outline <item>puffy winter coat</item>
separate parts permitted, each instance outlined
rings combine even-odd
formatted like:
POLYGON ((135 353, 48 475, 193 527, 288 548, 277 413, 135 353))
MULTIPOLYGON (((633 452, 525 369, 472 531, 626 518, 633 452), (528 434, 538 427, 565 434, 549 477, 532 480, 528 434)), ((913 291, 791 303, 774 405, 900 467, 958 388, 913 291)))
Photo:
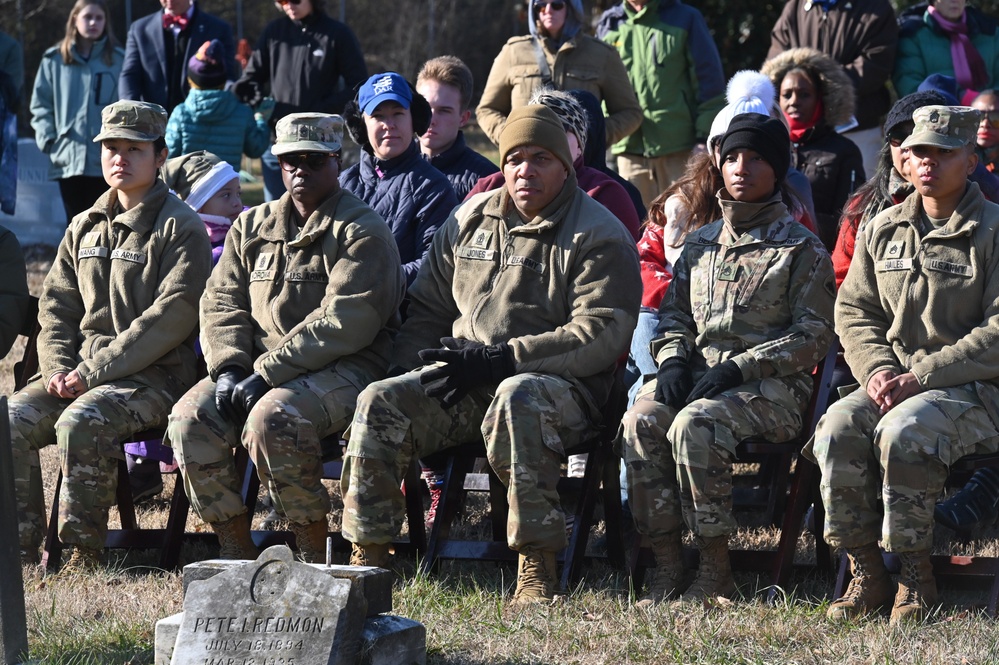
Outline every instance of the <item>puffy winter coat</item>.
POLYGON ((438 155, 428 158, 429 163, 444 174, 451 184, 458 199, 463 200, 480 179, 498 172, 499 168, 487 158, 468 147, 463 136, 463 132, 459 131, 456 140, 452 146, 438 155))
POLYGON ((170 158, 201 150, 213 153, 229 163, 238 171, 240 167, 242 154, 252 158, 260 157, 269 146, 270 134, 268 125, 263 119, 255 120, 253 109, 240 102, 230 91, 192 89, 183 103, 177 106, 171 114, 166 129, 165 137, 170 158))

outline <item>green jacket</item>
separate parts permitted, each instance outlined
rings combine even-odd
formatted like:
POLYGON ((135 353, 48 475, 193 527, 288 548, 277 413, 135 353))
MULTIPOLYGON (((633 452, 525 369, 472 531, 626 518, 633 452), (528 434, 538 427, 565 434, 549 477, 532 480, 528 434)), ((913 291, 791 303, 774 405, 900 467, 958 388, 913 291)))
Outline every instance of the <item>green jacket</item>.
POLYGON ((140 204, 127 212, 114 213, 118 208, 116 189, 107 190, 90 209, 73 219, 58 249, 56 258, 46 278, 39 306, 40 333, 38 343, 41 374, 46 381, 57 373, 78 370, 89 388, 125 378, 145 384, 178 399, 194 383, 196 360, 194 351, 197 323, 197 303, 211 268, 211 248, 202 219, 158 180, 140 204))
POLYGON ((396 342, 393 363, 408 369, 420 366, 419 350, 440 347, 440 338, 449 336, 490 344, 508 342, 514 353, 517 371, 556 374, 574 383, 590 405, 593 418, 609 394, 615 362, 627 348, 637 320, 641 291, 637 250, 630 235, 613 215, 576 186, 575 177, 571 173, 560 195, 531 223, 520 224, 505 187, 475 196, 454 211, 437 233, 411 290, 408 317, 396 342))
POLYGON ((836 326, 848 365, 861 386, 866 386, 872 375, 888 368, 900 374, 911 370, 923 388, 932 389, 977 382, 981 396, 994 421, 999 422, 999 224, 999 206, 985 200, 977 184, 971 182, 949 222, 924 234, 919 228, 923 217, 921 196, 914 192, 902 203, 879 214, 864 227, 856 241, 854 257, 836 300, 836 326))
POLYGON ((794 396, 783 403, 789 408, 803 408, 813 388, 808 372, 824 357, 833 339, 834 275, 831 259, 819 239, 791 217, 779 194, 762 203, 741 203, 719 197, 724 217, 690 234, 675 267, 674 276, 659 311, 660 321, 650 349, 659 364, 675 356, 687 361, 695 376, 730 359, 741 368, 744 381, 775 378, 773 400, 781 402, 780 396, 794 396))
POLYGON ((626 1, 604 12, 597 27, 597 37, 617 48, 645 115, 641 127, 611 148, 615 155, 623 153, 655 157, 689 149, 696 143, 706 140, 714 117, 725 104, 725 78, 717 49, 701 13, 677 0, 652 0, 638 13, 626 1))
POLYGON ((322 203, 300 230, 294 225, 290 193, 240 214, 227 235, 223 252, 201 300, 201 341, 210 375, 215 380, 223 367, 234 366, 259 372, 273 388, 309 372, 320 370, 347 356, 367 369, 372 381, 384 375, 391 349, 391 334, 399 325, 398 309, 406 287, 395 239, 383 219, 351 193, 342 190, 322 203))
MULTIPOLYGON (((541 39, 542 51, 550 70, 553 84, 561 90, 581 89, 589 92, 605 104, 607 114, 605 132, 607 143, 611 144, 627 136, 638 128, 642 121, 642 111, 620 57, 614 49, 590 36, 579 34, 564 43, 554 53, 552 40, 541 39)), ((496 146, 508 115, 514 109, 526 105, 534 91, 542 85, 534 37, 528 35, 511 38, 495 59, 476 112, 477 121, 496 146)))
POLYGON ((120 48, 114 48, 111 65, 104 62, 104 52, 107 47, 107 39, 96 41, 88 60, 82 60, 73 47, 74 64, 65 65, 58 47, 49 48, 42 58, 35 81, 30 107, 37 145, 50 159, 49 179, 60 179, 81 175, 101 177, 102 173, 100 158, 100 145, 91 141, 101 130, 101 112, 105 106, 118 100, 118 80, 125 52, 120 48))

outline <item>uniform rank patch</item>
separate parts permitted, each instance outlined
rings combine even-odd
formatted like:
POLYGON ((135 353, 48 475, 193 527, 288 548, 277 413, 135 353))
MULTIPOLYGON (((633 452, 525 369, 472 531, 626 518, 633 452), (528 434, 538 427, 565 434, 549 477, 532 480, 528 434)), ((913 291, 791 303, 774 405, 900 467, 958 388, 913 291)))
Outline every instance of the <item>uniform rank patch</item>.
POLYGON ((735 263, 724 263, 719 270, 718 279, 722 281, 735 281, 737 278, 739 265, 735 263))
POLYGON ((539 273, 543 274, 544 270, 544 264, 527 257, 514 255, 509 257, 506 265, 515 266, 520 265, 533 270, 539 273))
POLYGON ((273 254, 269 253, 261 253, 258 257, 255 264, 254 269, 259 271, 268 269, 272 260, 273 254))
POLYGON ((911 270, 913 263, 912 258, 900 258, 896 259, 888 259, 876 263, 876 272, 899 271, 904 271, 911 270))
POLYGON ((884 255, 886 259, 897 259, 903 257, 905 246, 905 240, 901 241, 893 241, 889 242, 884 255))
POLYGON ((91 232, 85 234, 81 242, 81 247, 92 247, 97 246, 101 239, 102 234, 99 232, 91 232))
POLYGON ((87 258, 91 258, 95 257, 104 258, 109 255, 109 250, 105 247, 84 247, 79 250, 78 255, 78 259, 87 258))
POLYGON ((271 270, 255 270, 250 273, 250 282, 261 281, 273 281, 275 277, 275 271, 271 270))
POLYGON ((486 248, 489 246, 493 233, 492 231, 484 230, 479 230, 474 235, 472 242, 472 246, 476 248, 486 248))
POLYGON ((928 269, 940 272, 967 277, 972 275, 972 269, 970 265, 961 264, 939 260, 931 260, 926 263, 928 269))
POLYGON ((116 249, 111 252, 111 256, 112 260, 123 260, 142 265, 146 264, 146 254, 142 252, 130 251, 131 250, 116 249))
POLYGON ((464 258, 476 260, 485 260, 489 261, 493 260, 496 254, 496 250, 490 250, 464 246, 457 248, 457 256, 464 258))

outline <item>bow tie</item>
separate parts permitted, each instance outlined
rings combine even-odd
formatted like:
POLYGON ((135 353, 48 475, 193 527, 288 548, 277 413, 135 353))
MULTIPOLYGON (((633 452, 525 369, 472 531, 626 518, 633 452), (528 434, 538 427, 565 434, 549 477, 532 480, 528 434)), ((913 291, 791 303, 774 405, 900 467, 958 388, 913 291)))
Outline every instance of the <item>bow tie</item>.
POLYGON ((189 20, 186 15, 173 15, 164 13, 163 18, 163 29, 165 30, 173 28, 174 26, 178 27, 181 31, 185 30, 189 22, 189 20))

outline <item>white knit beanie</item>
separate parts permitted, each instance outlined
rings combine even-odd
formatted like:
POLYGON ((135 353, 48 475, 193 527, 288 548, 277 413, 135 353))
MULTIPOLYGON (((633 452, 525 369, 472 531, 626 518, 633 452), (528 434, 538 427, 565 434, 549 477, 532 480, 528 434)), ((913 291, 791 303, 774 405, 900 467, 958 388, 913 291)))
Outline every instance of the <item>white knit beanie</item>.
POLYGON ((756 70, 743 70, 736 73, 728 82, 726 94, 727 106, 720 110, 712 122, 707 143, 709 148, 725 134, 731 121, 735 116, 750 113, 769 116, 776 97, 775 88, 767 76, 756 70))

